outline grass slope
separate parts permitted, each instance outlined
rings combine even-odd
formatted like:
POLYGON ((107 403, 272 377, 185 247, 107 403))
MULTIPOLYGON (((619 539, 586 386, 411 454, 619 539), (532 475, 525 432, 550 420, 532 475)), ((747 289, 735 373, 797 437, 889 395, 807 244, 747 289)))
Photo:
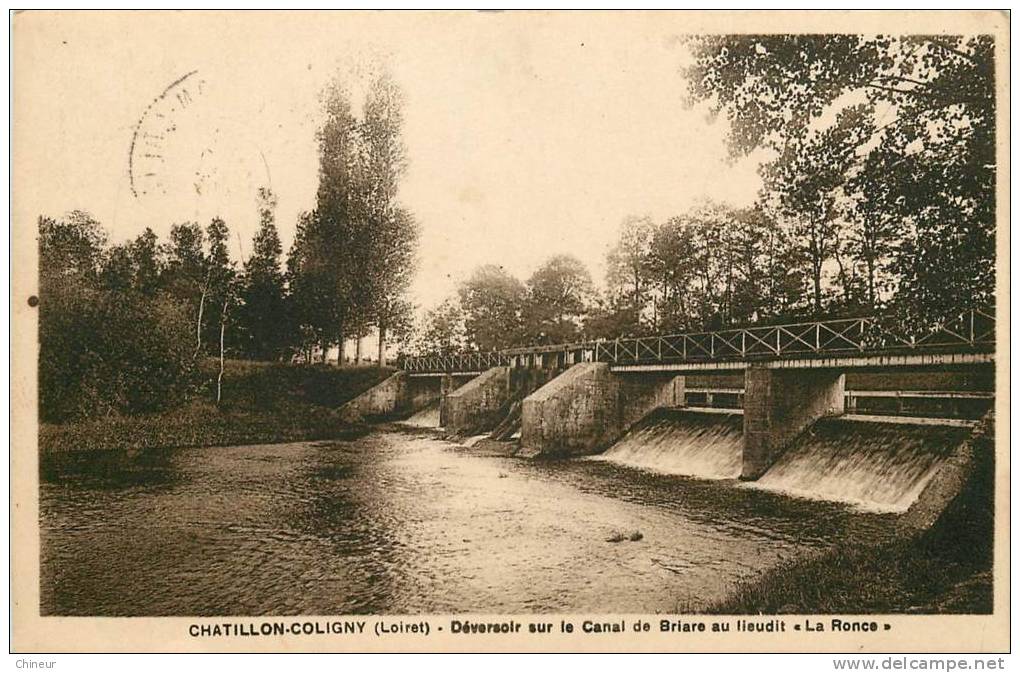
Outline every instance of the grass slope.
POLYGON ((156 414, 133 416, 115 416, 65 424, 44 424, 40 426, 39 443, 42 452, 208 446, 341 438, 361 433, 363 429, 340 420, 339 406, 386 378, 394 370, 371 367, 343 368, 229 361, 224 374, 222 403, 215 405, 215 379, 219 364, 210 362, 203 365, 201 375, 202 385, 192 400, 179 408, 156 414))

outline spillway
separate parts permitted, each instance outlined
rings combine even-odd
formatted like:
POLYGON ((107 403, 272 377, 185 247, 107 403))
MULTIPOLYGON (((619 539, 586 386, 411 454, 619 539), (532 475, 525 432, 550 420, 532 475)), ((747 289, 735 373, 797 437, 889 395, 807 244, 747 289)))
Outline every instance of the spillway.
POLYGON ((403 421, 404 425, 423 428, 436 428, 440 426, 440 406, 439 402, 435 402, 419 411, 403 421))
POLYGON ((742 416, 738 413, 714 413, 688 410, 660 409, 645 417, 614 445, 596 459, 667 474, 673 474, 710 479, 736 479, 741 472, 742 452, 742 416))
POLYGON ((972 430, 967 427, 955 427, 882 423, 833 418, 820 420, 793 443, 770 469, 751 486, 806 497, 827 499, 851 503, 875 510, 901 512, 909 508, 955 447, 966 439, 972 430))

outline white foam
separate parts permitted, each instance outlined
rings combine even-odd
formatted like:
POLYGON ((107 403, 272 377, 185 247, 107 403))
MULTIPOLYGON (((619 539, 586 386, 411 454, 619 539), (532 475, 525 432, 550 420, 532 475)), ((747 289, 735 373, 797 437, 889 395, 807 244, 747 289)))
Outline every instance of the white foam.
POLYGON ((798 496, 846 502, 867 510, 901 512, 909 508, 945 461, 954 446, 965 439, 968 429, 948 426, 868 423, 858 419, 827 419, 817 423, 795 442, 760 479, 746 485, 798 496))
POLYGON ((715 412, 708 414, 686 410, 681 411, 657 412, 641 422, 612 447, 594 459, 607 461, 660 473, 681 475, 712 479, 735 479, 740 475, 742 456, 742 432, 740 423, 734 423, 732 415, 721 416, 715 412))

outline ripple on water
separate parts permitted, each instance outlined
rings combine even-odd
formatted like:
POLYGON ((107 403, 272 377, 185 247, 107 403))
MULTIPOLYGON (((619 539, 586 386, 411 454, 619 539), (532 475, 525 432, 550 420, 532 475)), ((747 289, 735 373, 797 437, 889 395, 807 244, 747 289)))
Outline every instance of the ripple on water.
POLYGON ((580 461, 545 463, 481 455, 435 438, 396 433, 374 433, 352 442, 318 442, 181 450, 133 457, 85 456, 44 470, 41 491, 42 609, 45 614, 139 615, 324 614, 451 612, 648 612, 676 610, 678 599, 693 607, 724 596, 740 581, 779 561, 838 544, 881 538, 889 527, 890 517, 857 512, 846 507, 721 484, 641 472, 604 462, 580 461), (616 531, 641 531, 641 541, 605 542, 616 531))

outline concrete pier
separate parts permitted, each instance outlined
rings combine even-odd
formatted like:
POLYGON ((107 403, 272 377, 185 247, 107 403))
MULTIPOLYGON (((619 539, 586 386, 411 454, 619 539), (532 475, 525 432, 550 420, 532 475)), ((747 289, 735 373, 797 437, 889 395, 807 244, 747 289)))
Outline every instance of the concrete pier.
POLYGON ((356 421, 394 416, 413 411, 410 390, 411 379, 405 371, 399 371, 394 373, 386 379, 345 404, 341 407, 343 416, 347 420, 356 421))
POLYGON ((793 440, 820 417, 843 414, 845 399, 844 393, 845 377, 841 371, 824 369, 794 371, 761 367, 750 367, 745 370, 744 407, 744 446, 741 479, 754 480, 763 475, 793 440))
POLYGON ((618 439, 631 425, 656 408, 664 406, 682 406, 684 396, 684 378, 671 375, 645 375, 637 377, 621 376, 613 373, 606 363, 577 363, 523 400, 521 450, 528 454, 555 455, 583 455, 597 452, 606 448, 618 439))
POLYGON ((446 429, 456 434, 469 435, 493 429, 502 419, 511 398, 511 384, 510 367, 492 367, 445 396, 442 421, 446 429))

